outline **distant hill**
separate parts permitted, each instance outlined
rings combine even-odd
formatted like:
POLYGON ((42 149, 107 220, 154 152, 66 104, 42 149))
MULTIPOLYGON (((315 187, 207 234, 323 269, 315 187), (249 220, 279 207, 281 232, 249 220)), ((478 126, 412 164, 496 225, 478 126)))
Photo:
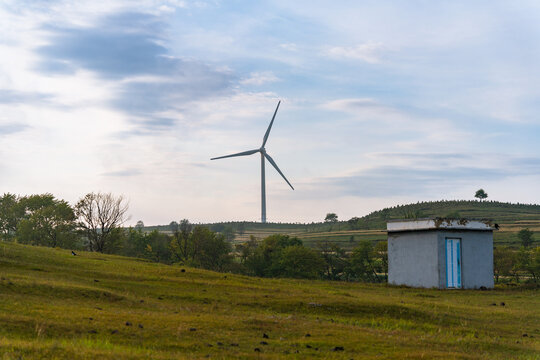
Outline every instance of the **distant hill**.
MULTIPOLYGON (((500 229, 494 236, 496 244, 517 245, 517 232, 523 228, 527 228, 540 233, 540 205, 532 204, 507 203, 494 201, 443 200, 439 201, 420 202, 413 204, 399 205, 376 211, 362 217, 354 217, 345 221, 341 221, 334 223, 278 223, 236 222, 201 224, 219 232, 226 232, 234 235, 234 242, 243 242, 249 240, 250 235, 260 239, 272 234, 281 233, 299 237, 308 245, 316 246, 318 242, 325 241, 336 242, 345 248, 353 248, 358 241, 363 240, 381 241, 386 239, 386 224, 388 220, 421 218, 426 217, 439 217, 489 219, 500 225, 500 229)), ((160 226, 144 227, 145 231, 156 230, 164 232, 170 232, 169 224, 160 226)), ((540 240, 537 234, 536 241, 540 240)))

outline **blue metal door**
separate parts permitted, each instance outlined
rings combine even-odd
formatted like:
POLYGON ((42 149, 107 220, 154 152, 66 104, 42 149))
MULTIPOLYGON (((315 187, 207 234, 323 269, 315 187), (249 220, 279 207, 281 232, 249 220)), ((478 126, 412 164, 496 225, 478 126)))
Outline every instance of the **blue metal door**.
POLYGON ((461 239, 457 238, 446 238, 445 244, 446 254, 446 282, 447 288, 461 288, 461 239))

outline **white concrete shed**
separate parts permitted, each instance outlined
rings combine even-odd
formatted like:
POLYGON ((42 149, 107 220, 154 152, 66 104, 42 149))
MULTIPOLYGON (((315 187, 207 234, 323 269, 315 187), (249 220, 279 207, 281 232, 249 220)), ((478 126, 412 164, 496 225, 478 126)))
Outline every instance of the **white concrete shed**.
POLYGON ((429 288, 456 288, 473 289, 483 287, 492 289, 494 285, 493 272, 493 231, 498 226, 490 221, 461 219, 457 220, 436 218, 432 219, 404 220, 387 222, 388 242, 388 280, 390 284, 429 288))

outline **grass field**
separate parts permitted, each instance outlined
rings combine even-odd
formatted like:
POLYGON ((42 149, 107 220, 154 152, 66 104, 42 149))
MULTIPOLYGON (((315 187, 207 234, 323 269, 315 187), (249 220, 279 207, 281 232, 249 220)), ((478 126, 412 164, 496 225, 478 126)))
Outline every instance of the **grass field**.
POLYGON ((501 288, 491 291, 445 291, 353 283, 255 278, 146 262, 142 260, 83 252, 75 256, 65 250, 0 243, 0 359, 173 359, 184 358, 323 359, 538 359, 540 352, 540 298, 538 290, 519 288, 501 288))

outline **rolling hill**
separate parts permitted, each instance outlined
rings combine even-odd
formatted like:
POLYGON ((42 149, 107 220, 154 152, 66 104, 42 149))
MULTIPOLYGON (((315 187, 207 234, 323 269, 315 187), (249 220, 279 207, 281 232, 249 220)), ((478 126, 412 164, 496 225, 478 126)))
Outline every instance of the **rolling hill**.
MULTIPOLYGON (((278 223, 236 222, 212 224, 203 224, 216 231, 222 231, 228 227, 235 233, 234 241, 240 243, 249 240, 250 236, 260 239, 272 234, 281 233, 299 237, 306 245, 316 246, 318 242, 326 241, 336 243, 346 249, 352 248, 361 240, 381 241, 386 240, 386 224, 387 220, 428 217, 460 217, 478 219, 490 219, 499 224, 501 229, 494 234, 494 241, 496 245, 507 245, 518 247, 519 243, 517 232, 524 228, 528 228, 535 232, 540 232, 540 205, 506 203, 494 201, 464 201, 444 201, 420 202, 415 204, 401 205, 372 212, 365 216, 335 223, 318 223, 304 224, 278 223)), ((165 232, 169 232, 168 224, 163 226, 146 227, 145 231, 157 230, 165 232)), ((536 243, 540 242, 540 238, 536 235, 536 243)))
POLYGON ((372 359, 534 359, 540 351, 540 298, 537 290, 521 288, 501 288, 491 291, 461 291, 406 288, 369 284, 281 279, 263 279, 153 263, 138 259, 84 252, 73 256, 69 250, 27 246, 0 242, 0 353, 3 359, 165 359, 191 358, 316 359, 372 359))

